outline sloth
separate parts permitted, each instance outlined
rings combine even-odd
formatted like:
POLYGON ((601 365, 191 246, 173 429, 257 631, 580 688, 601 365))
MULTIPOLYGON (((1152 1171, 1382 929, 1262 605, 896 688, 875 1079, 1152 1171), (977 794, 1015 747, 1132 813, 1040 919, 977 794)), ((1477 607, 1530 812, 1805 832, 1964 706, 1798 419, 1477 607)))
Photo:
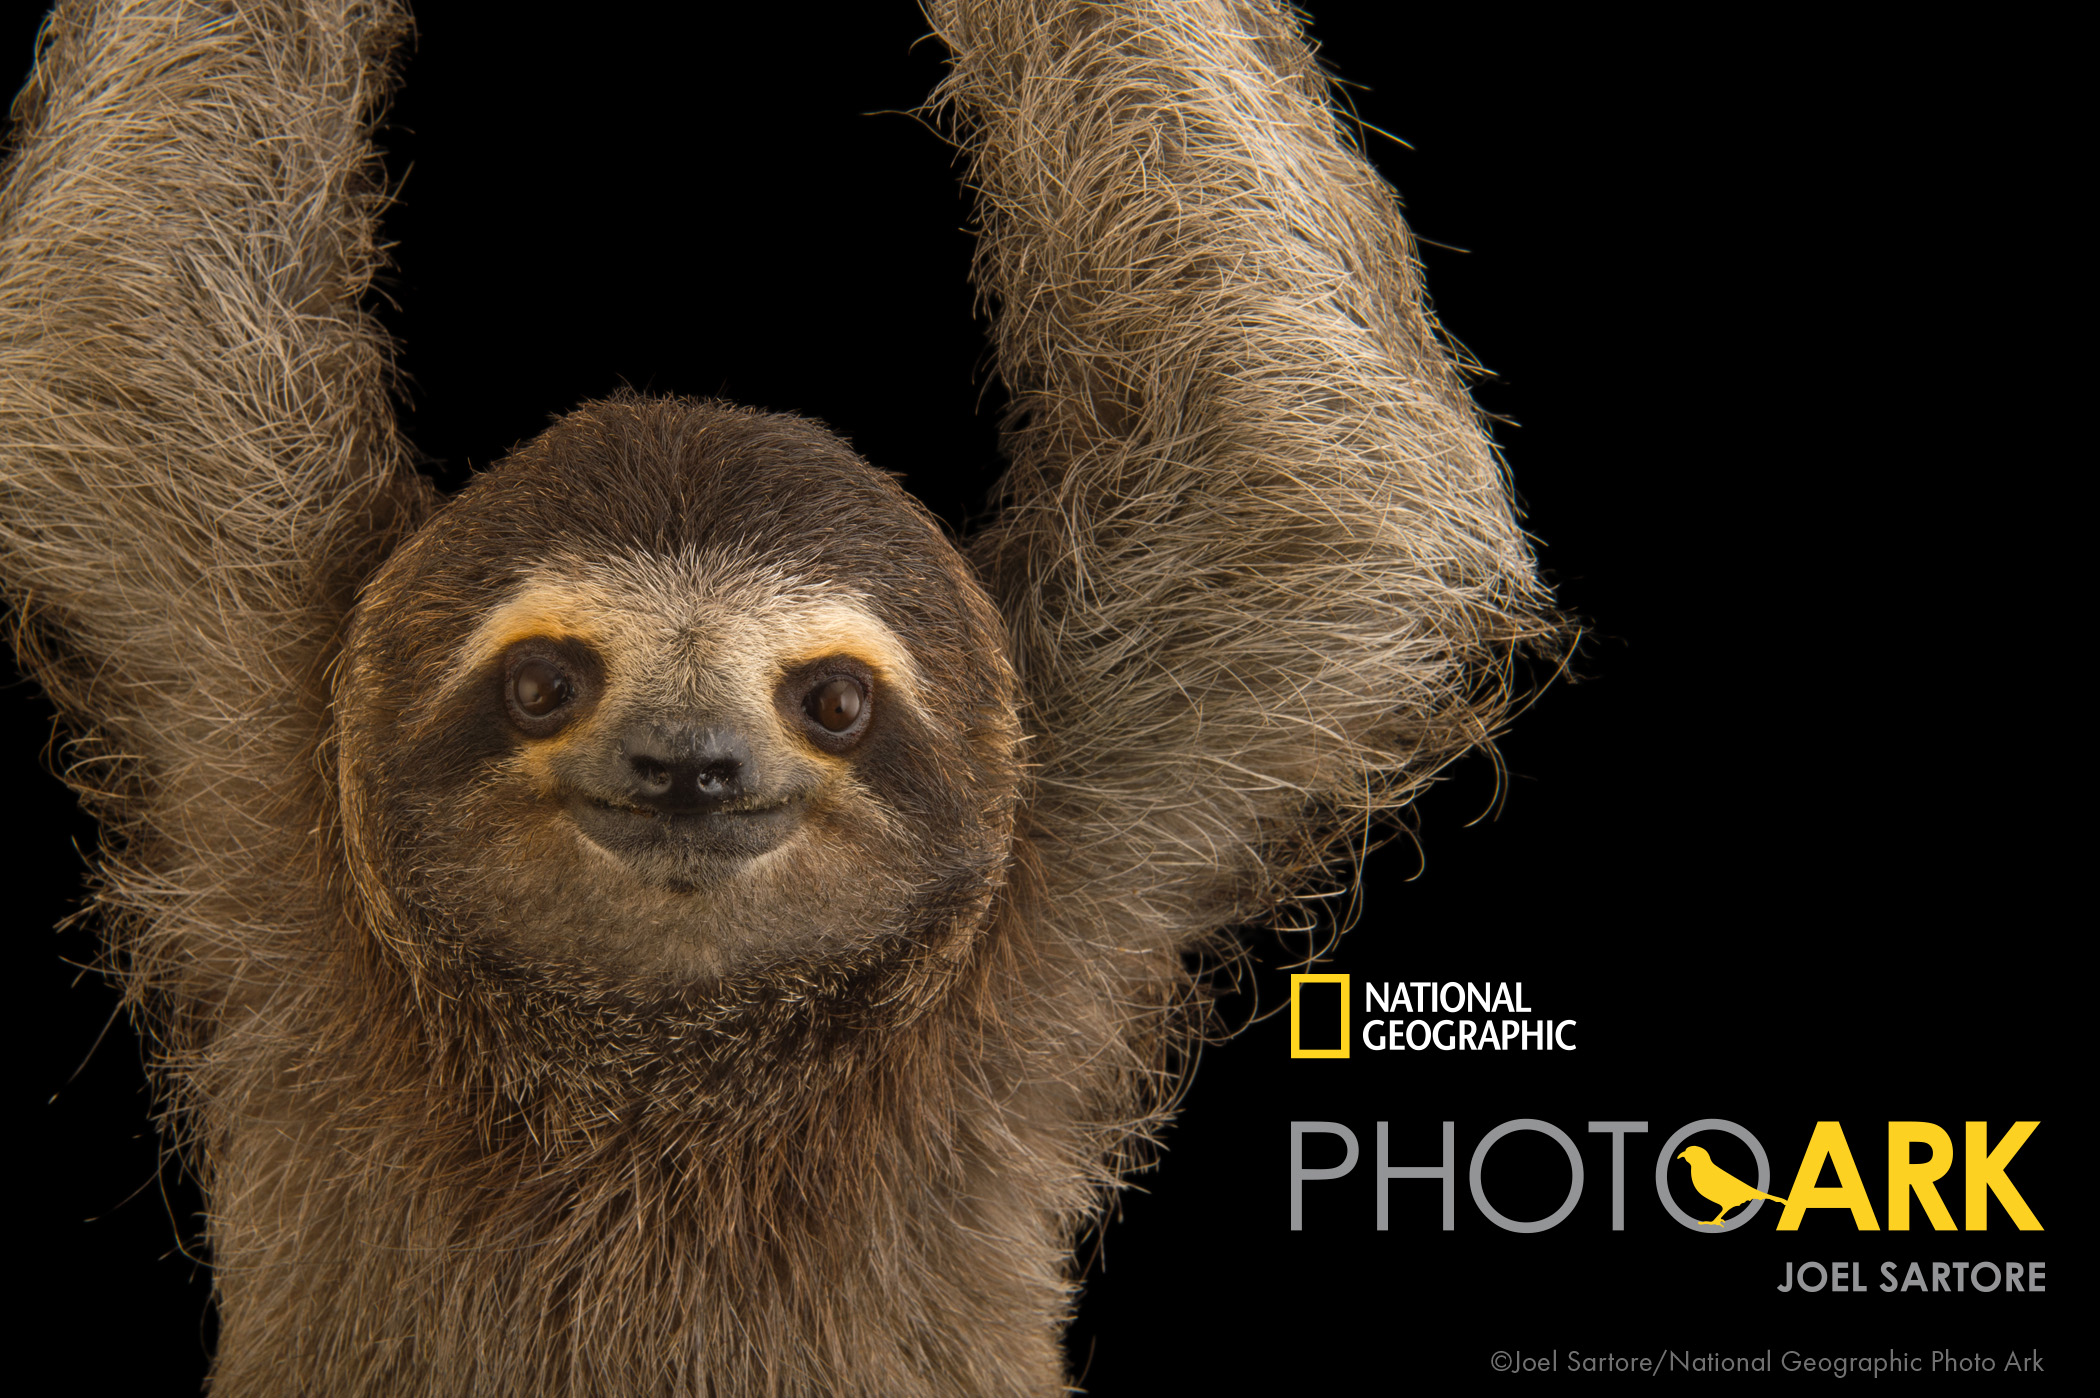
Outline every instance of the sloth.
POLYGON ((578 408, 447 498, 419 474, 394 418, 391 348, 367 309, 387 191, 372 143, 408 24, 385 0, 261 0, 236 6, 79 0, 47 24, 0 185, 0 562, 17 652, 61 713, 65 777, 104 828, 90 898, 162 1097, 162 1126, 202 1185, 220 1331, 211 1383, 218 1394, 943 1394, 1063 1392, 1076 1242, 1159 1133, 1206 1016, 1205 956, 1349 881, 1354 846, 1509 715, 1514 657, 1562 634, 1456 354, 1429 315, 1397 201, 1340 127, 1296 15, 1272 1, 942 0, 928 14, 952 67, 933 103, 966 159, 1009 458, 988 522, 960 540, 824 426, 714 401, 627 393, 578 408))

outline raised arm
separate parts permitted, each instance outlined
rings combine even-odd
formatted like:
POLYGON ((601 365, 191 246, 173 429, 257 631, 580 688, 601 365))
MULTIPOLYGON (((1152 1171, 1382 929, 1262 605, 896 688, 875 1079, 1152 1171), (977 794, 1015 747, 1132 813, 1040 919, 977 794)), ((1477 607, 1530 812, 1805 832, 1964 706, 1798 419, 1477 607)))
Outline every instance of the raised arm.
POLYGON ((319 822, 317 756, 337 631, 360 575, 426 498, 395 434, 388 398, 389 347, 360 304, 381 257, 373 234, 384 191, 368 136, 406 20, 391 3, 212 4, 65 4, 46 22, 34 75, 19 100, 0 199, 0 576, 25 664, 50 690, 71 733, 65 772, 112 835, 100 898, 140 940, 122 942, 125 962, 185 1003, 221 998, 250 954, 215 959, 227 917, 289 928, 307 916, 320 872, 306 845, 319 822))
POLYGON ((1327 82, 1288 10, 1268 3, 957 2, 932 11, 954 62, 943 96, 968 154, 982 232, 974 275, 993 318, 998 371, 1011 393, 1001 511, 972 554, 1011 626, 1035 744, 1035 817, 1054 899, 1154 946, 1272 913, 1369 820, 1406 802, 1451 758, 1490 739, 1505 706, 1511 652, 1553 628, 1500 465, 1431 314, 1394 194, 1338 129, 1327 82))

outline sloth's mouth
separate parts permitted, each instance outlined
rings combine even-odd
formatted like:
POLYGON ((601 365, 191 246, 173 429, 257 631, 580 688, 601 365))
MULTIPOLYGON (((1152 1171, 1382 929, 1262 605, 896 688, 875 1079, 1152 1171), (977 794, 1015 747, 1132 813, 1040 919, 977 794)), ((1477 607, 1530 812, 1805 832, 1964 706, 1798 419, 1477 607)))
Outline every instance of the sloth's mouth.
POLYGON ((691 887, 728 872, 727 867, 768 852, 788 839, 801 824, 808 801, 802 793, 750 796, 719 804, 664 808, 626 804, 598 797, 578 796, 568 801, 568 813, 586 839, 633 865, 645 877, 677 887, 691 887))
POLYGON ((582 798, 590 805, 600 809, 638 816, 652 820, 673 822, 705 816, 760 815, 783 809, 795 803, 796 798, 791 797, 772 799, 748 798, 684 810, 674 809, 668 810, 595 797, 582 798))

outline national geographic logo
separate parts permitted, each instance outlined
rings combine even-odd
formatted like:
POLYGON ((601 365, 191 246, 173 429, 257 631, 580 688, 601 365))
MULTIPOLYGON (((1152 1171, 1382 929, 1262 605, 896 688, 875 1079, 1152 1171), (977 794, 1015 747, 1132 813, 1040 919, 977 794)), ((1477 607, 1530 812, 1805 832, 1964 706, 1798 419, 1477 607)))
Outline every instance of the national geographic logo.
POLYGON ((1297 973, 1290 978, 1290 1054, 1292 1058, 1349 1058, 1358 1041, 1370 1052, 1433 1051, 1572 1051, 1578 1048, 1571 1035, 1578 1021, 1515 1018, 1530 1013, 1523 982, 1366 981, 1363 990, 1364 1018, 1360 1030, 1352 1034, 1351 977, 1348 973, 1297 973), (1323 987, 1310 997, 1303 992, 1307 985, 1323 987), (1323 989, 1329 983, 1337 987, 1338 998, 1323 989))

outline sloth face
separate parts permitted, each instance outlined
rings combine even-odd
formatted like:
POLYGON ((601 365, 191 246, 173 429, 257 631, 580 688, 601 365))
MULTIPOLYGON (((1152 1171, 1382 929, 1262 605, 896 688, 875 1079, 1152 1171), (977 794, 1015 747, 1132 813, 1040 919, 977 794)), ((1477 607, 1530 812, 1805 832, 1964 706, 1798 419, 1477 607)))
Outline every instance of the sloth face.
POLYGON ((650 886, 686 893, 766 874, 801 845, 846 848, 883 834, 900 813, 879 791, 891 765, 909 760, 924 685, 910 652, 862 594, 835 577, 790 573, 748 557, 687 551, 668 557, 633 554, 549 559, 491 612, 457 656, 455 703, 475 710, 502 750, 486 770, 532 799, 587 854, 650 886))
POLYGON ((586 408, 467 489, 391 560, 362 601, 341 686, 346 825, 377 917, 407 943, 464 949, 526 968, 578 963, 689 982, 792 963, 854 963, 966 935, 980 920, 1003 867, 1017 779, 1013 687, 996 621, 960 558, 907 496, 813 426, 705 405, 625 400, 586 408))

